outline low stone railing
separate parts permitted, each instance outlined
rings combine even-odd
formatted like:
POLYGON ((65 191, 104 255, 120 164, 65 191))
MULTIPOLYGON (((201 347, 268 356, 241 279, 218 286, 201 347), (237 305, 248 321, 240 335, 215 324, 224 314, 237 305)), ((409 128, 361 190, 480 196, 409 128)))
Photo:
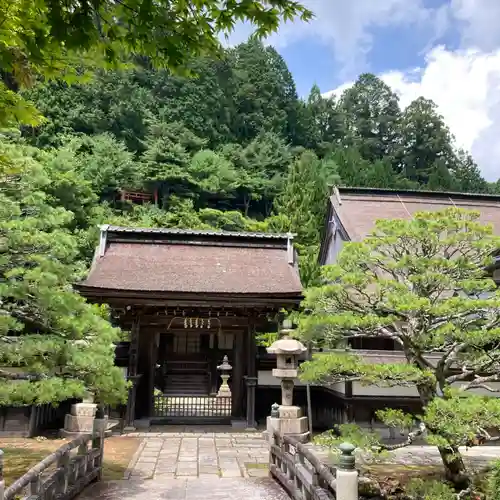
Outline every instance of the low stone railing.
POLYGON ((102 475, 104 436, 107 419, 100 418, 95 420, 93 434, 83 434, 64 445, 36 465, 6 489, 3 474, 3 453, 0 449, 0 500, 13 500, 19 498, 23 500, 70 500, 80 493, 90 482, 100 480, 102 475))
POLYGON ((325 464, 306 446, 290 436, 282 436, 274 432, 270 447, 269 469, 271 474, 282 486, 291 498, 295 500, 358 500, 358 474, 355 468, 354 446, 347 443, 340 445, 341 454, 338 467, 334 470, 325 464))

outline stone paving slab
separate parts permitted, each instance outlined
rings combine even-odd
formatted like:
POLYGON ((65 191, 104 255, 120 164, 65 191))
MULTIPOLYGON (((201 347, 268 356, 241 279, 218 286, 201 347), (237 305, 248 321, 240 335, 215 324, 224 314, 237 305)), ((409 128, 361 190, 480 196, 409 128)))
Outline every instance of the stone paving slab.
MULTIPOLYGON (((243 478, 251 476, 247 470, 257 468, 268 463, 268 445, 261 433, 231 434, 223 434, 221 438, 215 433, 166 433, 147 433, 138 451, 132 460, 125 475, 125 479, 150 478, 190 478, 214 476, 224 478, 243 478)), ((129 435, 137 435, 141 437, 142 433, 134 433, 129 435)))
POLYGON ((244 500, 288 500, 289 498, 281 488, 271 478, 231 478, 204 477, 200 478, 176 479, 135 480, 96 483, 87 488, 83 494, 79 496, 79 500, 215 500, 239 499, 244 500))

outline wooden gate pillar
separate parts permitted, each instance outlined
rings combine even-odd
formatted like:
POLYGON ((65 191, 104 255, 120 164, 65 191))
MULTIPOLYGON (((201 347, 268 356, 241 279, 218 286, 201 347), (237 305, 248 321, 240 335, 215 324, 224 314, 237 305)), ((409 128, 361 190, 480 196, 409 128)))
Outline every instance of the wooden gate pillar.
POLYGON ((244 336, 243 332, 236 332, 234 336, 234 359, 232 365, 233 366, 231 392, 232 390, 232 408, 231 415, 233 420, 239 420, 243 418, 243 395, 242 391, 243 387, 243 378, 245 358, 244 353, 244 336))
POLYGON ((139 333, 140 327, 140 322, 138 317, 133 322, 130 335, 129 354, 127 376, 127 380, 133 384, 129 389, 128 394, 126 411, 125 415, 124 430, 129 431, 135 430, 134 421, 136 417, 136 393, 137 387, 140 377, 137 372, 138 366, 139 333))
POLYGON ((257 349, 255 335, 255 322, 253 317, 249 324, 246 337, 247 343, 246 349, 247 351, 247 374, 245 378, 246 384, 247 401, 246 402, 246 414, 247 428, 252 428, 256 427, 255 416, 255 399, 256 387, 258 382, 257 371, 257 361, 256 357, 257 349))

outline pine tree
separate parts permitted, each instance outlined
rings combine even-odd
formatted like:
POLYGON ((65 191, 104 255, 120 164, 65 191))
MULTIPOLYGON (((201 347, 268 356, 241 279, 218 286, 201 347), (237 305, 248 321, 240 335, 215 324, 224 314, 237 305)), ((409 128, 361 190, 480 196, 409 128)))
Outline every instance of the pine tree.
POLYGON ((280 231, 289 231, 297 234, 297 242, 296 246, 302 262, 301 267, 301 280, 306 286, 317 278, 318 274, 317 256, 318 246, 318 235, 321 231, 324 221, 326 205, 325 200, 328 194, 329 183, 339 180, 335 177, 334 164, 320 161, 312 151, 305 151, 291 164, 285 182, 283 191, 276 203, 276 209, 282 217, 280 231))
MULTIPOLYGON (((493 236, 493 228, 478 223, 479 214, 454 208, 438 212, 416 213, 411 220, 386 220, 377 222, 375 231, 362 242, 352 242, 345 245, 335 265, 322 267, 323 286, 306 290, 304 305, 305 312, 299 319, 299 332, 304 339, 323 347, 341 347, 340 351, 316 355, 313 360, 303 365, 302 378, 310 382, 329 384, 346 380, 382 386, 414 386, 418 391, 422 408, 421 414, 411 414, 398 410, 388 409, 377 412, 377 417, 387 425, 410 431, 416 419, 419 423, 407 442, 424 433, 428 442, 438 447, 448 478, 459 485, 468 485, 470 478, 459 450, 459 446, 473 446, 491 440, 490 432, 500 427, 500 398, 474 394, 475 389, 491 389, 489 383, 500 381, 500 294, 494 282, 485 275, 485 269, 492 261, 491 254, 500 247, 500 238, 493 236), (390 338, 400 349, 406 363, 374 363, 365 361, 362 355, 342 349, 350 338, 390 338), (434 357, 432 363, 427 356, 431 351, 434 357)), ((365 444, 375 437, 364 439, 361 431, 351 424, 340 428, 346 434, 340 439, 361 439, 365 444)), ((370 446, 384 450, 384 444, 371 442, 370 446)))
POLYGON ((437 178, 443 179, 445 183, 449 183, 445 170, 450 171, 455 167, 455 158, 452 145, 452 136, 442 117, 437 112, 436 104, 431 101, 420 97, 411 103, 404 111, 401 123, 401 141, 397 153, 398 171, 405 177, 422 185, 427 185, 430 177, 434 171, 434 188, 440 187, 436 182, 437 178))
POLYGON ((340 98, 340 108, 344 116, 346 132, 345 144, 358 150, 362 158, 371 163, 388 157, 392 164, 395 149, 399 141, 399 123, 401 115, 397 95, 384 82, 374 75, 370 74, 362 74, 351 88, 347 89, 340 98))
POLYGON ((51 403, 84 396, 87 390, 93 392, 99 402, 115 403, 121 401, 125 395, 126 384, 120 369, 114 366, 114 342, 118 340, 120 332, 108 322, 105 309, 89 304, 73 290, 71 284, 81 278, 83 269, 78 264, 78 247, 76 238, 68 232, 67 225, 71 222, 72 213, 59 206, 51 206, 44 189, 52 182, 40 164, 30 156, 25 156, 20 148, 2 143, 0 148, 0 239, 2 250, 0 265, 0 366, 0 400, 2 405, 17 405, 51 403))

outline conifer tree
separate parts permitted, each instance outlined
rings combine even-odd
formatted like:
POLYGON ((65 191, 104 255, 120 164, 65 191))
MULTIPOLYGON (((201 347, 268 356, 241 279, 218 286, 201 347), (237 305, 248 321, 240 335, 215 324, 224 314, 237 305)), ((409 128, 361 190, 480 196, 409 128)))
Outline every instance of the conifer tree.
MULTIPOLYGON (((478 220, 479 214, 454 208, 442 211, 417 213, 411 220, 382 220, 364 241, 347 243, 334 265, 322 267, 323 286, 306 290, 303 313, 299 321, 299 332, 303 338, 323 347, 344 347, 339 351, 316 355, 313 360, 304 364, 302 376, 305 381, 328 384, 346 380, 386 387, 397 386, 412 386, 417 388, 422 408, 421 412, 413 414, 388 408, 376 414, 386 425, 408 430, 408 439, 402 446, 410 444, 417 435, 424 435, 428 443, 437 446, 449 479, 458 484, 467 484, 470 479, 458 447, 487 443, 500 425, 500 398, 493 397, 499 388, 494 383, 500 381, 500 293, 485 271, 492 262, 492 255, 500 246, 500 239, 494 236, 492 227, 482 225, 478 220), (371 363, 345 348, 351 338, 389 338, 400 350, 404 363, 371 363)), ((342 439, 359 439, 357 444, 384 449, 374 435, 364 436, 353 424, 340 428, 345 434, 342 439)))
POLYGON ((0 270, 0 367, 0 405, 15 405, 55 403, 71 398, 83 397, 87 391, 93 392, 98 402, 115 403, 124 400, 126 384, 120 369, 114 366, 114 344, 119 338, 120 331, 109 323, 105 308, 89 304, 71 288, 73 283, 82 277, 83 269, 78 263, 78 241, 67 229, 73 214, 60 206, 52 206, 44 189, 52 182, 42 166, 19 147, 2 144, 0 151, 0 245, 1 249, 0 270))

